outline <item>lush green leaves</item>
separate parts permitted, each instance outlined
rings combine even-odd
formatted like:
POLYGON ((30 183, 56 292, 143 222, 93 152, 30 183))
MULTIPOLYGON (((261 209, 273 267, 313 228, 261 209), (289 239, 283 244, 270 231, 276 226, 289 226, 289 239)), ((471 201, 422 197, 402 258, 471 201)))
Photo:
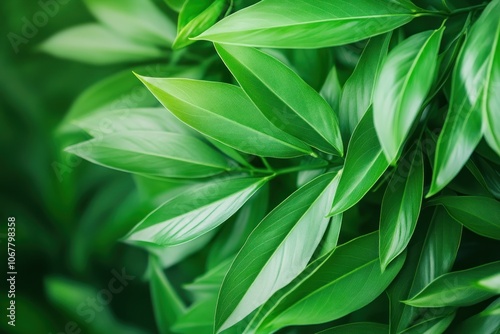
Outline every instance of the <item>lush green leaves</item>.
POLYGON ((250 46, 265 47, 298 48, 316 48, 346 44, 365 39, 394 29, 412 20, 418 9, 409 2, 401 1, 382 2, 375 0, 364 0, 353 3, 347 0, 338 0, 334 2, 326 0, 266 0, 231 15, 218 23, 197 38, 221 43, 250 46))
POLYGON ((433 281, 421 291, 409 300, 405 301, 407 304, 418 307, 466 306, 488 299, 497 293, 486 288, 482 287, 479 283, 482 279, 487 278, 500 272, 500 261, 490 263, 477 267, 466 270, 446 274, 439 277, 433 281))
POLYGON ((342 156, 343 148, 336 115, 323 98, 302 80, 298 75, 285 65, 274 58, 256 49, 225 45, 216 45, 217 51, 227 66, 236 78, 243 89, 266 117, 279 128, 291 134, 309 144, 327 153, 336 153, 342 156))
POLYGON ((384 63, 377 81, 373 99, 373 112, 375 128, 384 153, 388 161, 393 164, 413 124, 422 108, 422 104, 427 95, 436 76, 437 60, 440 43, 444 28, 434 31, 427 31, 411 36, 395 47, 389 54, 384 63))
POLYGON ((184 122, 204 134, 229 146, 247 153, 284 158, 313 153, 306 145, 272 125, 259 111, 244 94, 242 90, 236 86, 220 83, 180 79, 167 79, 140 77, 144 83, 166 108, 184 122))
POLYGON ((424 179, 424 170, 422 153, 419 147, 415 147, 405 156, 404 156, 387 187, 382 202, 380 221, 380 250, 381 266, 384 270, 388 263, 403 251, 407 246, 415 228, 419 214, 422 200, 424 179))
POLYGON ((229 164, 222 156, 198 139, 185 135, 164 132, 144 131, 130 131, 116 133, 93 139, 67 148, 68 151, 94 163, 124 171, 152 176, 182 178, 195 177, 205 177, 217 174, 230 169, 229 164))
POLYGON ((331 215, 343 212, 357 203, 370 189, 382 175, 389 165, 385 157, 379 144, 373 123, 373 114, 371 108, 363 117, 353 133, 347 152, 346 159, 339 185, 334 200, 331 215))
POLYGON ((304 269, 321 239, 328 225, 329 218, 325 218, 337 186, 339 177, 332 173, 326 173, 305 185, 295 192, 272 211, 254 230, 238 254, 223 282, 219 298, 216 316, 216 329, 223 330, 232 326, 270 298, 273 293, 286 285, 304 269), (259 253, 255 253, 255 249, 259 249, 259 253))
POLYGON ((175 197, 167 201, 142 220, 127 236, 127 240, 152 243, 165 246, 180 244, 200 236, 217 227, 233 214, 265 183, 268 179, 246 178, 230 178, 205 183, 200 186, 194 186, 175 197))
POLYGON ((500 298, 492 302, 488 307, 478 314, 471 317, 459 324, 457 329, 457 333, 461 334, 476 333, 481 333, 496 334, 500 326, 500 298))
POLYGON ((378 233, 372 233, 358 238, 335 249, 328 257, 318 260, 322 262, 290 291, 285 295, 271 311, 266 319, 263 327, 269 331, 292 325, 300 325, 325 322, 337 319, 364 306, 376 298, 379 294, 383 292, 399 271, 404 263, 404 255, 400 256, 389 265, 383 273, 381 273, 378 255, 378 233))
POLYGON ((229 5, 230 0, 187 0, 184 4, 180 12, 179 17, 177 31, 177 35, 172 48, 181 48, 193 43, 194 41, 189 39, 198 35, 215 23, 219 17, 229 5))
POLYGON ((430 203, 443 205, 452 217, 469 229, 481 235, 499 240, 500 240, 500 202, 497 201, 491 198, 478 196, 447 196, 443 197, 439 197, 430 203))
POLYGON ((464 44, 454 69, 452 84, 452 93, 447 117, 442 131, 439 137, 434 164, 432 185, 427 196, 433 195, 439 191, 451 181, 465 164, 481 138, 485 127, 488 128, 486 137, 492 145, 496 142, 492 139, 498 135, 498 126, 494 125, 498 117, 498 102, 493 101, 496 94, 498 83, 494 81, 499 64, 495 59, 497 52, 496 48, 500 35, 500 1, 494 0, 486 9, 472 28, 469 35, 464 44), (493 103, 486 107, 485 103, 493 103), (485 117, 483 121, 482 113, 485 117))

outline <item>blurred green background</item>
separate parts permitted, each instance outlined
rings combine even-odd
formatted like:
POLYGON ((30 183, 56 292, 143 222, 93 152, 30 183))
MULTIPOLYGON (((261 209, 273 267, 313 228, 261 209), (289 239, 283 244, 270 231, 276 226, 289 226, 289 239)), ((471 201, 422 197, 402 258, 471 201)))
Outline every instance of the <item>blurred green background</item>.
MULTIPOLYGON (((120 221, 119 231, 127 231, 137 220, 127 212, 120 218, 117 208, 127 206, 135 195, 132 178, 128 175, 111 171, 60 153, 62 143, 55 139, 54 131, 78 95, 96 82, 131 65, 94 66, 55 58, 36 51, 37 46, 48 37, 65 28, 81 23, 95 21, 80 0, 60 1, 57 13, 34 30, 24 31, 27 21, 33 22, 34 15, 43 9, 38 1, 0 1, 2 41, 0 49, 0 139, 2 153, 1 172, 1 237, 2 267, 7 272, 7 244, 6 235, 7 217, 16 217, 16 267, 18 273, 16 283, 16 327, 7 326, 6 309, 7 305, 5 277, 2 281, 2 318, 0 332, 15 333, 78 333, 78 328, 83 333, 155 333, 156 329, 148 284, 142 279, 148 259, 144 251, 114 241, 120 236, 108 228, 115 222, 120 221), (93 318, 86 298, 95 298, 101 289, 107 289, 116 272, 121 272, 124 267, 127 275, 136 276, 118 293, 113 293, 110 303, 102 308, 98 304, 93 318), (18 45, 17 53, 12 44, 12 33, 22 36, 31 36, 18 45)), ((101 297, 110 297, 104 291, 101 297)))

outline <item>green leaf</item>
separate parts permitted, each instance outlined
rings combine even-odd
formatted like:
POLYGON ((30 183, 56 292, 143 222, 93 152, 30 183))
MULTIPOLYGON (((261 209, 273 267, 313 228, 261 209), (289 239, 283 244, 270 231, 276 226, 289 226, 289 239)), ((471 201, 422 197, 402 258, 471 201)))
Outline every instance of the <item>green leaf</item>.
POLYGON ((389 333, 389 329, 387 325, 378 323, 368 322, 360 322, 356 323, 351 323, 338 326, 334 327, 321 331, 315 334, 385 334, 389 333))
POLYGON ((420 309, 404 304, 400 301, 408 299, 426 286, 437 277, 448 272, 452 267, 455 261, 460 243, 462 231, 462 227, 458 224, 447 214, 445 210, 439 207, 434 212, 428 228, 417 230, 416 243, 409 248, 407 260, 400 274, 388 289, 390 304, 390 321, 391 333, 398 333, 414 325, 418 325, 421 321, 429 318, 439 321, 440 317, 449 315, 450 311, 445 309, 441 310, 435 310, 431 313, 424 312, 420 309))
POLYGON ((312 153, 310 148, 297 139, 283 132, 266 119, 245 95, 242 89, 235 86, 223 83, 182 79, 160 78, 139 77, 162 104, 181 120, 205 135, 243 152, 258 155, 284 158, 288 158, 312 153))
POLYGON ((382 270, 398 255, 406 248, 412 236, 416 226, 422 202, 424 179, 424 174, 423 157, 420 147, 414 147, 402 159, 399 163, 398 167, 388 185, 383 197, 380 218, 380 238, 379 245, 382 270))
POLYGON ((387 55, 389 43, 391 39, 392 32, 369 39, 354 70, 343 86, 339 112, 340 127, 342 132, 343 138, 349 138, 357 125, 372 103, 373 91, 384 60, 387 55))
POLYGON ((42 43, 38 48, 42 51, 57 57, 95 65, 106 65, 110 64, 142 61, 156 59, 166 56, 165 52, 153 46, 143 45, 126 39, 105 27, 94 23, 90 23, 72 27, 58 33, 42 43))
POLYGON ((187 0, 180 11, 177 29, 177 36, 173 44, 173 48, 176 49, 182 48, 196 41, 189 39, 200 34, 213 25, 224 13, 228 8, 230 4, 230 0, 187 0))
POLYGON ((457 326, 456 331, 457 334, 484 333, 482 334, 497 334, 500 327, 500 298, 495 299, 488 307, 478 314, 475 315, 462 322, 457 326))
POLYGON ((254 230, 238 254, 224 280, 219 296, 215 325, 217 331, 221 331, 232 326, 244 318, 270 298, 275 292, 288 284, 306 267, 322 237, 328 225, 329 219, 325 217, 333 197, 339 178, 335 173, 326 173, 303 186, 295 192, 268 214, 254 230))
POLYGON ((500 294, 500 272, 488 277, 487 277, 479 281, 478 284, 481 287, 485 289, 493 292, 497 294, 500 294))
POLYGON ((269 188, 266 184, 243 206, 235 216, 234 222, 225 226, 222 232, 218 236, 216 240, 212 243, 210 251, 208 255, 207 263, 208 267, 218 264, 229 257, 234 256, 241 248, 250 234, 259 222, 263 219, 267 212, 269 199, 269 188))
POLYGON ((146 44, 152 44, 162 46, 167 46, 171 45, 175 37, 175 26, 173 22, 156 7, 153 1, 149 0, 141 0, 140 3, 134 0, 83 0, 91 12, 96 18, 115 32, 128 39, 134 40, 146 44))
POLYGON ((406 304, 417 307, 432 307, 455 306, 465 306, 472 305, 487 299, 495 295, 496 293, 483 288, 479 285, 479 281, 496 274, 500 271, 500 261, 497 261, 469 269, 445 274, 439 277, 433 281, 422 290, 409 300, 405 301, 406 304))
POLYGON ((149 270, 151 271, 150 282, 151 297, 153 304, 153 308, 157 326, 160 334, 167 334, 171 333, 170 328, 182 314, 186 313, 184 304, 171 285, 163 271, 162 267, 158 259, 154 256, 149 256, 149 263, 150 265, 149 270))
POLYGON ((479 196, 447 196, 437 198, 429 202, 429 204, 438 204, 443 205, 451 216, 466 227, 476 233, 483 236, 495 239, 500 240, 500 202, 492 198, 479 196))
MULTIPOLYGON (((222 284, 223 280, 229 269, 234 259, 233 258, 229 258, 222 261, 215 267, 207 271, 201 276, 198 277, 191 283, 184 285, 184 288, 196 297, 196 299, 200 299, 209 296, 213 296, 217 297, 219 291, 222 284)), ((214 309, 213 311, 215 316, 215 301, 214 304, 214 309)), ((212 330, 213 328, 213 320, 212 322, 212 330)))
POLYGON ((164 203, 152 212, 133 228, 126 238, 129 241, 147 242, 165 246, 180 244, 196 238, 212 230, 224 222, 238 210, 268 179, 264 178, 230 178, 210 182, 192 187, 164 203))
POLYGON ((186 135, 162 132, 144 131, 130 131, 111 134, 90 140, 67 148, 67 151, 99 165, 127 172, 162 177, 180 178, 199 177, 205 177, 218 174, 230 168, 227 160, 200 140, 186 135))
POLYGON ((372 301, 384 291, 400 270, 406 258, 403 254, 391 263, 382 274, 378 256, 378 233, 374 232, 360 237, 338 247, 328 256, 320 264, 280 300, 269 313, 262 328, 270 332, 286 326, 323 323, 337 319, 363 307, 372 301))
POLYGON ((127 109, 112 110, 98 113, 74 120, 73 122, 94 137, 98 137, 109 134, 114 133, 130 131, 160 131, 169 132, 194 136, 198 134, 176 118, 169 112, 163 108, 133 108, 127 109))
POLYGON ((167 5, 173 10, 177 12, 180 12, 187 0, 164 0, 167 5))
POLYGON ((373 116, 371 108, 365 114, 356 128, 349 143, 343 171, 330 214, 333 215, 340 213, 350 208, 362 199, 363 197, 383 174, 389 165, 383 153, 378 140, 373 123, 373 116))
POLYGON ((455 66, 452 81, 452 89, 450 105, 443 129, 438 140, 433 170, 432 184, 427 197, 435 194, 447 185, 458 173, 465 164, 482 137, 484 128, 493 130, 496 126, 491 123, 498 119, 497 110, 498 102, 494 102, 493 96, 497 95, 498 86, 494 81, 499 61, 495 61, 496 43, 500 37, 500 1, 496 0, 489 4, 480 17, 473 26, 463 46, 455 66), (497 104, 494 108, 484 106, 487 100, 497 104), (488 115, 493 116, 491 120, 488 115))
POLYGON ((320 90, 320 94, 330 106, 334 111, 339 111, 339 107, 340 103, 342 89, 339 80, 338 76, 338 72, 336 66, 332 66, 320 90))
POLYGON ((389 54, 382 67, 380 75, 377 80, 373 97, 373 112, 375 128, 383 150, 388 161, 393 165, 406 138, 422 107, 424 101, 435 79, 436 75, 438 53, 444 28, 433 31, 426 31, 413 35, 396 46, 389 54))
POLYGON ((248 96, 266 117, 279 128, 302 140, 308 144, 328 153, 343 154, 343 147, 336 115, 326 101, 313 89, 300 78, 295 72, 273 57, 256 49, 243 47, 216 44, 216 49, 223 61, 230 70, 248 96))
POLYGON ((204 299, 194 303, 187 311, 186 313, 180 316, 177 322, 170 328, 176 333, 191 334, 212 333, 213 329, 213 319, 215 315, 215 308, 217 300, 217 295, 215 294, 204 299))
POLYGON ((362 40, 394 29, 412 20, 419 9, 408 2, 399 1, 383 2, 375 0, 363 0, 353 3, 347 0, 338 0, 334 2, 327 0, 266 0, 237 12, 220 21, 197 38, 219 43, 261 47, 286 48, 317 48, 342 45, 362 40))
POLYGON ((455 317, 455 312, 451 312, 442 316, 438 315, 434 317, 430 316, 431 317, 424 317, 421 321, 414 325, 399 333, 404 334, 416 334, 425 333, 429 334, 438 333, 444 333, 449 326, 452 322, 455 317))
POLYGON ((495 0, 485 9, 481 17, 476 23, 478 26, 475 32, 477 47, 483 47, 482 53, 488 53, 488 65, 485 76, 485 82, 480 83, 485 85, 483 93, 483 115, 484 137, 492 149, 500 156, 500 115, 499 111, 500 97, 498 93, 500 90, 500 0, 495 0))

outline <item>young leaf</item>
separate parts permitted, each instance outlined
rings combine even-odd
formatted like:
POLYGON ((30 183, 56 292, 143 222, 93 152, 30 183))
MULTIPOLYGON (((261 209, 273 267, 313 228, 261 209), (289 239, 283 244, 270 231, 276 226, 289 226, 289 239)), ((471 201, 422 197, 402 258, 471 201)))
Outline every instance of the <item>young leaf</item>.
POLYGON ((148 0, 143 0, 139 3, 134 0, 83 0, 93 15, 100 21, 118 34, 128 39, 134 40, 146 44, 152 44, 162 46, 167 46, 171 45, 175 37, 175 24, 155 6, 154 1, 148 0))
POLYGON ((392 35, 390 32, 370 39, 366 45, 354 70, 343 86, 339 112, 339 118, 341 131, 344 138, 349 138, 357 125, 372 103, 372 99, 374 88, 384 60, 387 55, 389 43, 392 35))
POLYGON ((422 153, 420 147, 413 147, 406 156, 402 158, 395 173, 389 183, 383 197, 380 219, 380 238, 379 245, 382 270, 398 255, 406 248, 414 231, 420 211, 422 201, 424 180, 424 170, 422 153))
MULTIPOLYGON (((452 267, 455 261, 460 243, 462 231, 462 227, 458 224, 441 208, 437 208, 434 212, 429 227, 420 234, 419 242, 409 248, 407 260, 399 276, 391 285, 388 290, 390 305, 390 325, 391 329, 390 333, 399 333, 413 325, 416 321, 422 317, 422 309, 418 309, 402 303, 401 300, 405 300, 415 294, 426 286, 437 277, 448 272, 452 267)), ((444 310, 437 312, 433 312, 432 317, 434 319, 449 315, 449 310, 444 310)))
POLYGON ((336 248, 311 274, 307 276, 281 299, 270 312, 263 324, 262 328, 272 332, 285 326, 323 323, 340 318, 368 304, 384 291, 400 270, 405 260, 404 253, 396 259, 381 273, 378 255, 378 233, 374 233, 362 236, 336 248))
POLYGON ((389 330, 388 326, 385 324, 376 323, 368 322, 359 322, 355 323, 351 323, 338 326, 327 329, 316 333, 317 334, 387 334, 389 330))
POLYGON ((273 294, 294 279, 306 266, 313 254, 327 227, 329 219, 325 217, 337 186, 339 177, 334 177, 335 173, 326 173, 308 183, 295 192, 268 214, 254 230, 238 254, 225 278, 220 292, 217 309, 215 326, 217 331, 221 331, 232 326, 268 300, 273 294), (259 252, 254 251, 259 248, 259 252))
POLYGON ((186 135, 162 132, 142 131, 132 131, 111 134, 72 146, 65 150, 99 165, 127 172, 162 177, 180 178, 199 177, 205 177, 218 174, 230 168, 227 160, 200 140, 186 135))
POLYGON ((200 185, 195 185, 177 196, 167 201, 152 212, 133 228, 126 238, 129 241, 137 241, 157 244, 165 246, 181 244, 198 237, 212 230, 224 222, 238 210, 267 180, 266 178, 243 178, 239 179, 232 178, 228 179, 217 180, 200 185))
POLYGON ((483 333, 492 334, 497 334, 500 327, 500 298, 495 299, 488 307, 478 314, 475 315, 460 323, 457 327, 457 334, 483 333))
POLYGON ((105 27, 98 24, 90 23, 69 28, 51 37, 39 46, 40 50, 57 57, 63 58, 96 65, 101 65, 157 59, 165 56, 164 52, 153 46, 143 45, 126 39, 105 27))
POLYGON ((196 38, 220 43, 249 46, 280 48, 319 48, 347 44, 365 39, 394 29, 412 20, 414 16, 418 13, 419 9, 410 3, 400 1, 382 2, 375 0, 363 0, 353 3, 347 0, 338 0, 333 2, 328 0, 266 0, 239 11, 222 20, 196 38))
POLYGON ((196 41, 189 39, 198 35, 213 25, 229 6, 230 0, 187 0, 180 11, 177 30, 177 36, 173 44, 173 48, 176 49, 182 48, 196 41))
POLYGON ((149 270, 151 271, 150 282, 151 296, 153 304, 154 313, 158 329, 160 334, 167 334, 171 333, 170 328, 175 322, 179 316, 185 313, 185 307, 182 301, 173 288, 164 273, 161 265, 159 261, 155 256, 151 255, 149 258, 149 270))
POLYGON ((166 108, 182 121, 205 135, 243 152, 257 155, 286 158, 312 153, 310 148, 297 139, 283 132, 266 119, 245 95, 242 89, 232 85, 222 83, 182 79, 139 77, 148 88, 166 108))
MULTIPOLYGON (((465 164, 482 137, 484 128, 487 134, 491 129, 497 136, 499 132, 497 126, 493 124, 498 117, 498 102, 495 102, 498 86, 493 80, 499 65, 495 58, 497 41, 500 37, 500 0, 491 2, 473 26, 462 48, 453 73, 451 99, 447 117, 442 131, 438 140, 433 171, 432 183, 427 197, 435 194, 447 185, 458 173, 465 164), (494 104, 488 107, 484 106, 489 100, 494 104)), ((486 138, 493 139, 486 134, 486 138)), ((490 144, 495 143, 490 140, 490 144)))
POLYGON ((377 80, 373 97, 373 112, 375 128, 384 153, 388 161, 393 164, 410 130, 418 115, 424 101, 436 77, 437 60, 440 43, 444 29, 444 27, 434 31, 426 31, 413 35, 396 46, 389 54, 382 67, 380 75, 377 80))
POLYGON ((495 295, 496 293, 483 288, 477 283, 487 277, 500 273, 500 261, 493 262, 466 270, 454 272, 442 275, 433 281, 422 290, 409 300, 405 301, 406 304, 417 307, 432 307, 455 306, 465 306, 472 305, 489 298, 495 295))
POLYGON ((236 46, 216 44, 216 50, 226 65, 238 81, 243 89, 254 103, 266 117, 279 128, 291 134, 307 143, 325 152, 342 155, 343 148, 336 114, 322 97, 299 77, 295 72, 273 57, 256 49, 236 46))
POLYGON ((469 229, 478 234, 487 237, 500 240, 500 202, 488 197, 476 196, 446 196, 437 198, 429 202, 429 204, 439 204, 444 206, 447 211, 454 219, 462 224, 469 229))
POLYGON ((343 171, 330 214, 333 215, 340 213, 348 209, 360 201, 385 171, 388 168, 389 164, 383 154, 374 127, 372 109, 370 108, 365 114, 356 128, 349 144, 343 171))

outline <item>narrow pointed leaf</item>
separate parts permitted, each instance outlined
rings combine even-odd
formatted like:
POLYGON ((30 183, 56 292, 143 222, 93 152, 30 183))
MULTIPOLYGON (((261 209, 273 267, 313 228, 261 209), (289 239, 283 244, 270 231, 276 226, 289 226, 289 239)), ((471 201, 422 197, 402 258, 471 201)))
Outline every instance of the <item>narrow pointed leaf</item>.
POLYGON ((174 133, 143 131, 131 131, 112 134, 97 138, 69 147, 67 151, 99 165, 127 172, 153 176, 179 178, 188 177, 206 177, 220 173, 230 168, 228 162, 219 154, 201 141, 193 137, 174 133))
POLYGON ((478 47, 482 48, 482 52, 489 53, 488 68, 486 71, 485 86, 483 94, 483 111, 484 137, 492 149, 500 156, 500 113, 499 109, 500 103, 500 97, 498 93, 500 90, 500 1, 494 0, 485 10, 482 16, 482 26, 477 27, 477 35, 481 35, 476 42, 478 47), (482 40, 482 44, 479 44, 481 37, 487 38, 482 40))
POLYGON ((243 152, 257 155, 286 158, 313 153, 309 147, 297 139, 280 130, 267 120, 245 95, 242 89, 232 85, 221 83, 182 79, 159 78, 139 77, 143 82, 164 106, 182 121, 205 135, 243 152))
POLYGON ((378 254, 378 233, 372 233, 358 238, 338 247, 309 275, 280 300, 265 320, 263 328, 271 332, 286 326, 295 325, 317 324, 334 320, 342 317, 366 305, 372 301, 384 291, 400 270, 406 258, 403 254, 391 263, 382 274, 380 268, 378 254))
POLYGON ((383 63, 387 54, 389 44, 392 34, 386 34, 371 38, 366 45, 354 70, 343 86, 339 112, 339 118, 342 134, 344 138, 349 138, 357 125, 372 103, 373 91, 383 63))
POLYGON ((141 61, 156 59, 165 56, 163 51, 155 47, 141 44, 128 40, 105 27, 94 23, 90 23, 69 28, 58 33, 42 43, 39 47, 41 51, 45 52, 54 56, 58 57, 95 65, 103 65, 141 61))
POLYGON ((497 261, 466 270, 449 273, 441 276, 434 280, 415 296, 409 300, 404 302, 408 304, 417 307, 432 307, 455 306, 465 306, 472 305, 489 298, 495 295, 496 293, 483 288, 478 285, 478 282, 485 278, 500 272, 500 261, 497 261))
POLYGON ((275 292, 288 284, 305 268, 321 239, 328 225, 329 218, 325 218, 338 182, 338 177, 334 177, 336 173, 326 173, 308 183, 295 192, 267 215, 252 233, 234 261, 222 285, 219 297, 215 321, 216 330, 221 331, 232 326, 268 300, 275 292))
POLYGON ((389 183, 383 197, 380 219, 380 251, 381 265, 382 269, 406 248, 415 229, 421 206, 423 193, 424 179, 424 170, 422 153, 420 147, 414 146, 410 152, 402 158, 396 171, 389 183))
POLYGON ((498 118, 498 104, 487 107, 488 115, 482 115, 484 100, 490 101, 494 104, 498 84, 490 81, 496 77, 496 71, 499 66, 495 56, 497 42, 500 37, 500 1, 496 0, 491 2, 473 26, 463 46, 455 66, 452 81, 451 99, 447 117, 442 131, 438 140, 433 170, 432 184, 427 196, 434 195, 448 184, 458 173, 465 164, 483 135, 483 128, 492 126, 496 128, 493 124, 498 118))
POLYGON ((350 208, 362 199, 363 197, 383 174, 389 165, 383 153, 378 140, 373 123, 373 116, 371 108, 363 117, 353 133, 348 149, 342 174, 330 214, 331 215, 340 213, 350 208))
POLYGON ((224 222, 238 210, 268 179, 244 178, 242 179, 228 179, 218 180, 194 186, 166 202, 152 212, 133 228, 126 238, 129 241, 147 242, 165 246, 181 244, 198 237, 212 230, 224 222))
POLYGON ((164 273, 161 264, 155 256, 150 256, 150 260, 149 262, 151 274, 150 279, 150 287, 154 313, 158 329, 160 334, 167 334, 171 333, 170 328, 176 321, 178 317, 185 313, 185 306, 179 296, 171 285, 164 273))
POLYGON ((386 158, 393 164, 413 124, 417 119, 423 103, 435 79, 436 75, 438 53, 444 28, 433 31, 426 31, 412 36, 396 46, 389 54, 382 67, 380 75, 377 80, 373 100, 373 112, 376 131, 386 158))
POLYGON ((220 43, 262 47, 285 48, 315 48, 342 45, 365 39, 394 29, 412 20, 418 9, 410 3, 405 1, 398 1, 382 2, 375 0, 364 0, 353 3, 347 0, 338 0, 333 2, 328 0, 267 0, 239 11, 222 20, 196 38, 220 43))
MULTIPOLYGON (((401 302, 416 294, 437 277, 448 272, 452 267, 455 261, 460 243, 462 231, 462 227, 449 216, 444 209, 439 207, 434 212, 429 227, 418 231, 421 241, 415 244, 409 248, 407 260, 398 277, 391 285, 388 290, 388 294, 390 302, 390 321, 391 333, 398 333, 412 326, 422 318, 422 309, 412 307, 401 302)), ((424 317, 438 318, 449 314, 450 310, 445 309, 438 311, 434 310, 431 314, 423 313, 424 317)))
POLYGON ((447 196, 437 198, 429 202, 431 204, 438 204, 443 205, 450 215, 459 222, 469 229, 480 235, 495 239, 500 240, 500 202, 492 198, 479 196, 447 196))
POLYGON ((230 0, 187 0, 180 11, 177 29, 177 36, 173 44, 173 49, 179 49, 195 42, 196 41, 189 39, 200 34, 208 28, 212 26, 227 9, 230 3, 230 0))
POLYGON ((415 334, 426 333, 430 334, 435 333, 444 333, 446 329, 450 326, 455 317, 455 312, 451 312, 442 316, 439 315, 434 317, 425 317, 420 321, 416 324, 399 333, 404 334, 415 334))
POLYGON ((175 24, 155 6, 154 1, 148 0, 143 0, 139 3, 134 0, 83 0, 93 15, 100 21, 114 31, 126 38, 147 44, 153 44, 161 46, 167 46, 171 45, 175 37, 175 24))
POLYGON ((334 111, 339 111, 339 108, 342 88, 341 87, 338 76, 338 70, 334 64, 330 70, 320 90, 320 94, 330 106, 334 111))
POLYGON ((343 154, 343 148, 339 130, 337 116, 325 100, 293 71, 284 64, 273 57, 256 49, 236 46, 216 44, 216 49, 223 61, 238 81, 243 89, 254 103, 267 118, 279 128, 302 140, 308 144, 328 153, 343 154))

